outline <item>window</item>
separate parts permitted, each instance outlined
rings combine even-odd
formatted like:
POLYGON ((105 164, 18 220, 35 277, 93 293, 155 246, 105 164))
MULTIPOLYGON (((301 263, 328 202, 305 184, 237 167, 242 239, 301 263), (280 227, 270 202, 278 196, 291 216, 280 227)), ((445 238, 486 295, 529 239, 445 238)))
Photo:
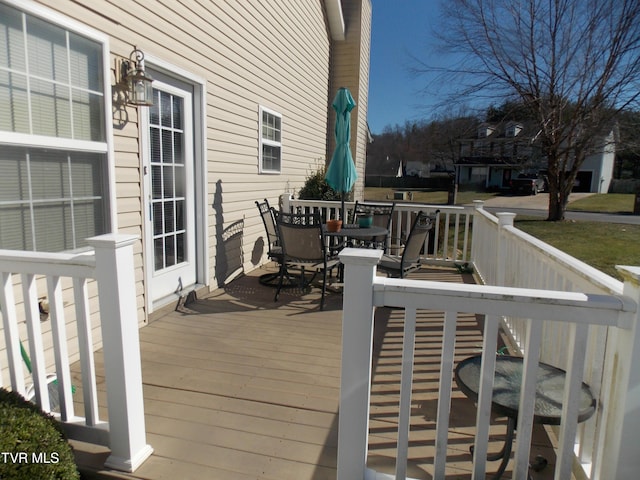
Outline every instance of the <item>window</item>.
POLYGON ((108 184, 108 153, 105 115, 106 105, 103 58, 107 50, 103 43, 4 4, 0 4, 0 248, 41 251, 59 251, 79 249, 86 246, 86 238, 108 232, 110 228, 108 184))
POLYGON ((281 173, 282 148, 281 137, 281 115, 260 106, 260 130, 259 173, 281 173))

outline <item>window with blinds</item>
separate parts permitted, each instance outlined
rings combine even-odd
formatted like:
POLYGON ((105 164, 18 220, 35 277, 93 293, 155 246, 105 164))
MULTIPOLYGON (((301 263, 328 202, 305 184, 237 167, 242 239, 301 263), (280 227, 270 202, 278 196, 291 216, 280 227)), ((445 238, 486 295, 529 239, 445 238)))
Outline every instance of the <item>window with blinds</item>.
POLYGON ((0 4, 0 248, 42 251, 64 251, 86 247, 86 238, 108 232, 110 224, 108 198, 108 164, 105 121, 105 87, 103 66, 104 44, 5 4, 0 4))

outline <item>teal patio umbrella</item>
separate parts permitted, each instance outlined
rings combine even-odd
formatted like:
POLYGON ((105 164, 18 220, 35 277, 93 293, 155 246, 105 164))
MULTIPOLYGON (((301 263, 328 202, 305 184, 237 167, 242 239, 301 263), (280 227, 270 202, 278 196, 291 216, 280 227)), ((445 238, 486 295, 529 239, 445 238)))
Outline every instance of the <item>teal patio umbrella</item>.
POLYGON ((330 187, 341 194, 341 219, 345 222, 344 215, 345 211, 344 202, 346 193, 350 192, 357 178, 357 174, 350 148, 350 117, 351 111, 356 105, 355 101, 347 88, 342 87, 338 91, 332 104, 336 114, 335 134, 336 142, 336 146, 330 163, 326 173, 325 178, 330 187))

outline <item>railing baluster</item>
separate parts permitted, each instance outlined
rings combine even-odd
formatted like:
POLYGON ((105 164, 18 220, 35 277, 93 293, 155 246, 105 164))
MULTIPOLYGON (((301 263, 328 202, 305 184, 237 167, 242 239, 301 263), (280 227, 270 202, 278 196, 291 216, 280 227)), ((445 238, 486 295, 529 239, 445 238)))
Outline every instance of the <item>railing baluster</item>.
POLYGON ((396 467, 396 480, 402 480, 406 479, 407 462, 408 452, 408 443, 411 409, 412 384, 414 360, 415 337, 416 331, 416 308, 405 308, 403 347, 401 373, 400 396, 398 427, 398 437, 396 467))
POLYGON ((555 474, 557 478, 570 478, 573 463, 574 451, 574 443, 576 434, 579 403, 584 365, 588 328, 587 324, 570 323, 570 334, 567 351, 568 357, 567 374, 563 399, 562 423, 560 428, 559 451, 557 458, 555 474))
POLYGON ((78 334, 79 354, 81 362, 81 368, 83 397, 86 422, 87 426, 94 426, 99 422, 97 392, 95 370, 95 365, 93 349, 93 343, 90 318, 90 312, 88 303, 87 282, 84 278, 73 278, 75 305, 78 328, 78 334))
POLYGON ((50 314, 52 325, 52 333, 54 344, 54 350, 60 406, 60 412, 62 421, 70 421, 74 416, 73 402, 71 397, 72 387, 69 363, 68 346, 64 313, 64 309, 60 281, 60 277, 56 276, 47 276, 47 283, 48 293, 50 304, 50 314))
POLYGON ((486 459, 487 455, 493 386, 493 380, 495 369, 497 340, 499 323, 498 317, 491 315, 486 315, 484 323, 484 332, 481 368, 481 375, 479 385, 476 426, 477 429, 474 447, 473 470, 472 480, 479 480, 485 478, 486 465, 486 459))
POLYGON ((19 336, 13 289, 12 274, 7 272, 0 272, 0 278, 2 282, 0 294, 0 309, 2 312, 5 341, 9 366, 10 381, 12 389, 24 395, 25 391, 24 373, 22 367, 22 361, 19 346, 19 336))
POLYGON ((528 473, 530 448, 532 433, 537 381, 538 360, 539 356, 542 333, 542 322, 529 319, 527 330, 527 343, 525 347, 525 355, 523 363, 523 375, 520 398, 520 405, 518 409, 518 416, 516 445, 514 478, 527 478, 528 473))
POLYGON ((49 395, 45 361, 40 320, 40 313, 38 307, 38 298, 35 279, 35 275, 31 274, 22 274, 22 284, 25 314, 27 326, 31 368, 31 373, 35 390, 35 395, 36 401, 40 408, 46 412, 51 412, 51 405, 49 395))
POLYGON ((454 233, 452 253, 452 258, 454 261, 458 260, 458 243, 459 227, 460 215, 461 214, 457 213, 454 216, 455 220, 454 229, 454 233))
POLYGON ((434 461, 434 478, 439 479, 445 477, 448 436, 449 419, 451 406, 451 396, 454 365, 455 339, 457 324, 457 312, 445 312, 443 332, 443 342, 441 356, 441 369, 440 373, 435 446, 436 451, 434 461))

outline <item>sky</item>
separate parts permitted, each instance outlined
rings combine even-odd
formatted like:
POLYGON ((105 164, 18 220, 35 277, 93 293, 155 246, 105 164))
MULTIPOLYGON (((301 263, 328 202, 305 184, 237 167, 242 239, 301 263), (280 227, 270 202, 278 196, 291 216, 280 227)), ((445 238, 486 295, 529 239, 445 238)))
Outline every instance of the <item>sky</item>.
POLYGON ((382 133, 385 126, 404 125, 406 121, 414 121, 430 118, 431 114, 428 105, 438 99, 419 92, 429 83, 428 77, 418 76, 411 72, 411 68, 416 66, 416 61, 411 59, 411 55, 430 62, 434 60, 432 30, 438 24, 439 0, 372 0, 372 22, 369 87, 368 121, 371 132, 375 134, 382 133))

